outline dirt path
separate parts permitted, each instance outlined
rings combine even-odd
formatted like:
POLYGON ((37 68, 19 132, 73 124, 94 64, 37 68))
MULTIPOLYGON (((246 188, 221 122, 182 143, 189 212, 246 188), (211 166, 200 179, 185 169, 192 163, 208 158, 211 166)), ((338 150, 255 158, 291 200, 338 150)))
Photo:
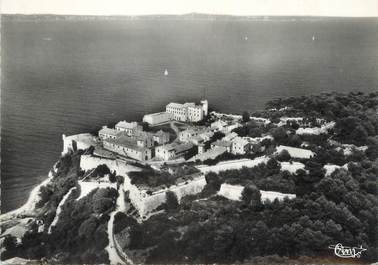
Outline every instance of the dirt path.
POLYGON ((121 184, 119 190, 120 194, 117 199, 116 206, 115 210, 110 214, 110 220, 109 218, 107 229, 109 244, 105 249, 107 250, 109 257, 110 263, 111 265, 122 264, 128 264, 132 265, 133 263, 131 259, 124 253, 122 249, 118 249, 116 244, 114 240, 113 225, 114 227, 114 217, 116 213, 120 211, 124 211, 126 207, 125 204, 125 198, 123 192, 123 184, 121 184))

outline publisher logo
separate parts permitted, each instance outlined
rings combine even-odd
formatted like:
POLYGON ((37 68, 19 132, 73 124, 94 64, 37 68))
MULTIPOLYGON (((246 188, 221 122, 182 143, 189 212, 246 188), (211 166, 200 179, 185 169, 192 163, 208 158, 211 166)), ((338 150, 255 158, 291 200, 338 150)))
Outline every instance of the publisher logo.
POLYGON ((340 243, 337 243, 339 244, 329 246, 329 248, 334 250, 334 254, 339 257, 344 258, 360 258, 362 252, 368 250, 364 248, 363 249, 362 245, 359 247, 352 247, 344 246, 340 243))

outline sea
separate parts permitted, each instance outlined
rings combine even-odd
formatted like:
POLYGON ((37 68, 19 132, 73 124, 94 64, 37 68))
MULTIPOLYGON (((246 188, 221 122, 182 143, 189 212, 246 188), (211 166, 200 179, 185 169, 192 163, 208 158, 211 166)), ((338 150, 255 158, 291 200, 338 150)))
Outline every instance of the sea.
POLYGON ((158 19, 120 20, 1 20, 1 165, 2 213, 20 207, 26 200, 32 188, 45 179, 53 164, 59 159, 62 149, 62 134, 68 135, 96 131, 103 125, 115 123, 120 120, 140 121, 144 114, 161 111, 168 102, 198 101, 207 97, 211 108, 222 112, 237 113, 262 109, 267 101, 275 98, 315 94, 332 91, 345 92, 355 91, 370 92, 378 90, 378 19, 334 19, 269 21, 229 20, 166 20, 158 19), (163 75, 166 68, 169 75, 163 75))

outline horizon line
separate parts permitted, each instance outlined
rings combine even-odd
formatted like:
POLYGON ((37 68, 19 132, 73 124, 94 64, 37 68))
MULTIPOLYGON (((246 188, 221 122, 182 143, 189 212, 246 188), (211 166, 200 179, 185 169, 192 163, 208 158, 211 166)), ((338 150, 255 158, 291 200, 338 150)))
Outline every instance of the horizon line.
POLYGON ((165 14, 158 13, 144 14, 70 14, 48 13, 7 13, 1 12, 1 15, 14 15, 33 16, 37 15, 44 16, 81 16, 104 17, 132 17, 155 16, 180 16, 197 15, 218 16, 241 17, 239 18, 248 17, 294 17, 301 18, 299 17, 321 18, 378 18, 378 16, 349 16, 327 15, 297 15, 293 14, 277 15, 266 14, 252 15, 223 14, 202 13, 194 12, 185 13, 165 14))

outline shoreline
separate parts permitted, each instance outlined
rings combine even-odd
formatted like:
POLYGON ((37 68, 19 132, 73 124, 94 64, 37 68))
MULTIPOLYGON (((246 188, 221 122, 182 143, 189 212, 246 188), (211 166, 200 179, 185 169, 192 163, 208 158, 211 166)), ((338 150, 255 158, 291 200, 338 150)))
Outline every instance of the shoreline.
POLYGON ((30 191, 27 199, 25 203, 19 207, 13 210, 9 211, 5 213, 0 213, 0 222, 4 222, 16 219, 22 218, 26 216, 30 217, 34 217, 37 213, 35 208, 37 203, 39 202, 40 198, 39 194, 40 188, 49 184, 53 177, 53 170, 55 173, 56 169, 56 167, 57 161, 53 166, 53 167, 49 172, 47 176, 43 181, 38 184, 30 191))
POLYGON ((4 222, 9 220, 12 219, 17 219, 26 216, 32 217, 36 215, 36 208, 35 210, 36 205, 40 199, 39 192, 41 187, 46 185, 51 181, 51 177, 46 177, 48 178, 33 188, 29 194, 28 198, 25 204, 24 204, 20 207, 13 210, 0 215, 0 222, 4 222))

